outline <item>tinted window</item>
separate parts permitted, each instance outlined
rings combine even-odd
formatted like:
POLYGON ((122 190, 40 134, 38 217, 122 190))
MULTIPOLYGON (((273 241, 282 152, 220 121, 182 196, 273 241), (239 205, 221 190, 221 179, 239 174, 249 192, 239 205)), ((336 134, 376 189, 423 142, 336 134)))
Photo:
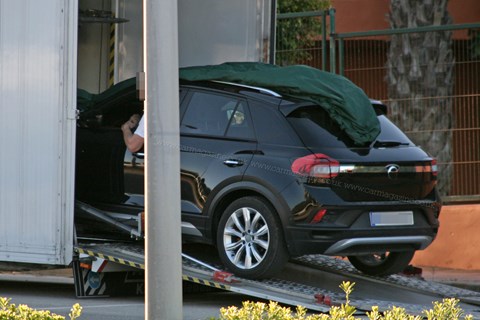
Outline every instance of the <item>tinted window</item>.
POLYGON ((249 139, 254 137, 246 102, 235 98, 224 95, 220 95, 203 92, 193 92, 190 99, 181 123, 181 133, 191 133, 215 136, 225 136, 239 138, 247 138, 249 139))
MULTIPOLYGON (((328 114, 323 108, 316 106, 309 106, 300 108, 291 113, 287 118, 307 146, 318 147, 316 146, 327 147, 358 147, 348 135, 342 130, 336 122, 332 121, 328 114)), ((411 143, 407 136, 383 115, 379 115, 378 118, 380 123, 381 131, 377 139, 383 141, 393 141, 401 143, 411 143)))
POLYGON ((230 123, 227 132, 228 137, 236 138, 253 139, 254 135, 247 107, 244 101, 240 101, 235 105, 233 109, 232 106, 224 107, 226 109, 227 115, 230 119, 230 123))
POLYGON ((266 106, 258 102, 250 102, 257 139, 260 142, 270 144, 287 145, 291 146, 299 143, 298 139, 295 139, 295 134, 286 121, 285 117, 275 108, 271 106, 266 106))

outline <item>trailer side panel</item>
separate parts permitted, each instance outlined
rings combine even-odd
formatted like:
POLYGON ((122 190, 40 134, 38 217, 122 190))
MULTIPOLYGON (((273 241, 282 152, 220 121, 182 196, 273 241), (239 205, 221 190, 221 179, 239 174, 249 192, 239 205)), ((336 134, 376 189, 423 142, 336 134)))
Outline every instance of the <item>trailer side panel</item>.
POLYGON ((0 122, 2 129, 0 140, 1 151, 0 166, 0 261, 20 262, 64 265, 71 261, 73 233, 73 207, 76 89, 76 64, 77 2, 64 0, 37 1, 19 0, 14 1, 0 0, 0 122))

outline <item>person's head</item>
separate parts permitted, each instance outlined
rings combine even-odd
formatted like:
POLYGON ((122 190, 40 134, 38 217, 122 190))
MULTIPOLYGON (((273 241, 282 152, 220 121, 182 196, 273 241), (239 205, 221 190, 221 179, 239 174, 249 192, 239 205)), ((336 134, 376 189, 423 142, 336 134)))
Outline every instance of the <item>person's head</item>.
POLYGON ((234 114, 234 124, 239 125, 243 123, 245 118, 243 113, 238 111, 237 110, 234 114))

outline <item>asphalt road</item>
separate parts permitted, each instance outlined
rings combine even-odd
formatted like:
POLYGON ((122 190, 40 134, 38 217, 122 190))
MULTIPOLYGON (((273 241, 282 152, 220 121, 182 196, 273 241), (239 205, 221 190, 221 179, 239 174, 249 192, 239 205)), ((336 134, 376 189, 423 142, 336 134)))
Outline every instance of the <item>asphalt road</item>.
MULTIPOLYGON (((11 302, 17 304, 25 304, 32 308, 40 310, 49 310, 54 313, 64 316, 69 319, 68 315, 73 304, 78 303, 84 308, 80 319, 96 320, 123 319, 127 320, 144 319, 144 296, 96 298, 86 298, 78 299, 75 297, 73 285, 60 283, 37 283, 17 281, 0 281, 0 297, 7 297, 12 299, 11 302)), ((209 293, 192 293, 184 294, 183 305, 183 319, 192 320, 204 320, 219 316, 220 307, 225 306, 236 305, 240 306, 243 301, 248 300, 248 297, 242 295, 226 292, 211 292, 209 293)))

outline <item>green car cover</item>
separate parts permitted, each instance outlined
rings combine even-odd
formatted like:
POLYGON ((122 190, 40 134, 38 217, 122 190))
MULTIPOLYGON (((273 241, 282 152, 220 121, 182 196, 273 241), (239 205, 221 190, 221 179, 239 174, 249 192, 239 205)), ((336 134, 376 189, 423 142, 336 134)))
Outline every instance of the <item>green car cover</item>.
POLYGON ((380 125, 370 101, 362 89, 357 86, 345 77, 323 71, 303 65, 296 65, 283 67, 267 64, 251 62, 235 62, 216 65, 180 68, 180 79, 190 81, 217 80, 267 88, 280 94, 285 97, 290 97, 307 100, 325 109, 333 120, 337 122, 350 138, 358 145, 364 145, 375 140, 380 131, 380 125))

